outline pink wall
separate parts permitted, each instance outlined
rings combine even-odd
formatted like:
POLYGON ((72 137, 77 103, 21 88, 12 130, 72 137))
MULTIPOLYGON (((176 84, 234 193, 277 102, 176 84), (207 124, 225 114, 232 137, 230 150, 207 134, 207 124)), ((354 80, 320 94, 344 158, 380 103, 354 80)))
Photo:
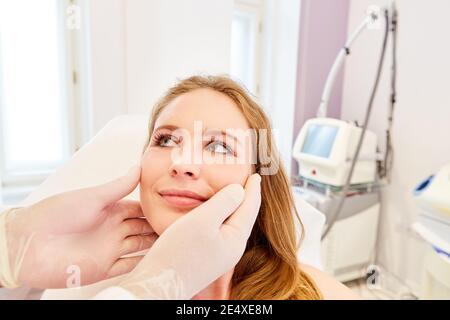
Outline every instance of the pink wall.
MULTIPOLYGON (((340 48, 344 45, 347 35, 347 31, 349 4, 349 0, 302 0, 301 4, 300 21, 297 80, 297 90, 294 126, 294 143, 299 131, 306 120, 315 117, 324 85, 329 71, 340 48)), ((340 117, 342 96, 343 80, 343 70, 337 77, 331 97, 328 112, 328 117, 340 117)), ((295 160, 292 165, 292 173, 298 173, 298 166, 295 160)))

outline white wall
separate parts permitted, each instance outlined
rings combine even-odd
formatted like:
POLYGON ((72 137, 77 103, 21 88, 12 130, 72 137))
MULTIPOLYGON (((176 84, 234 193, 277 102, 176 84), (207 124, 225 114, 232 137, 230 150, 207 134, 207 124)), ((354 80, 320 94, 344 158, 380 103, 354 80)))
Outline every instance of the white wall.
MULTIPOLYGON (((406 230, 417 213, 412 197, 412 191, 419 182, 450 160, 450 43, 448 33, 450 26, 448 15, 450 11, 450 1, 446 0, 423 1, 419 0, 396 0, 399 16, 398 49, 398 101, 394 115, 393 144, 395 154, 391 185, 384 190, 383 195, 382 218, 378 249, 378 263, 406 282, 417 293, 421 276, 425 245, 406 230)), ((371 31, 364 34, 358 39, 346 64, 343 97, 342 118, 348 120, 358 119, 361 124, 375 76, 376 64, 381 47, 382 31, 371 31)), ((370 128, 376 132, 383 147, 388 107, 390 55, 388 54, 379 91, 375 103, 370 128)), ((352 32, 360 22, 369 4, 382 4, 388 2, 379 0, 352 0, 350 6, 348 31, 352 32)))
POLYGON ((83 35, 82 62, 81 79, 85 91, 84 102, 88 104, 90 127, 90 134, 95 134, 113 117, 127 112, 126 101, 126 84, 125 61, 126 52, 125 41, 125 11, 126 0, 81 0, 81 6, 82 26, 81 31, 83 35))
POLYGON ((128 0, 126 19, 127 23, 126 42, 127 54, 126 58, 127 68, 127 93, 128 111, 132 113, 149 113, 154 103, 177 79, 199 73, 212 74, 229 73, 231 24, 233 0, 152 0, 128 0))

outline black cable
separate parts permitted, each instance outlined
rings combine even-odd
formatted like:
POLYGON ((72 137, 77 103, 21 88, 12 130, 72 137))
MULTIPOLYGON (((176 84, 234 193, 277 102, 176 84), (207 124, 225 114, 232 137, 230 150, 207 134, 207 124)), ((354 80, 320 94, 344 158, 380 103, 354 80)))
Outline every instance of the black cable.
POLYGON ((397 30, 398 22, 397 11, 394 2, 392 8, 392 19, 391 23, 392 41, 392 54, 391 77, 391 92, 390 107, 388 119, 388 127, 386 131, 386 147, 384 161, 383 165, 383 169, 380 175, 381 178, 387 178, 388 182, 390 179, 390 175, 392 168, 394 153, 393 155, 392 136, 392 131, 393 117, 395 105, 397 98, 396 85, 397 63, 396 57, 397 45, 397 30))
POLYGON ((381 75, 386 49, 387 42, 389 31, 389 22, 388 11, 384 9, 385 23, 385 30, 382 48, 380 57, 375 81, 371 94, 366 112, 365 119, 363 126, 361 135, 358 142, 346 182, 342 191, 337 208, 331 218, 327 225, 327 227, 322 235, 321 239, 323 240, 329 232, 332 227, 336 221, 341 211, 345 201, 350 185, 353 172, 357 162, 357 159, 359 155, 364 137, 368 126, 375 96, 377 91, 379 82, 381 75))

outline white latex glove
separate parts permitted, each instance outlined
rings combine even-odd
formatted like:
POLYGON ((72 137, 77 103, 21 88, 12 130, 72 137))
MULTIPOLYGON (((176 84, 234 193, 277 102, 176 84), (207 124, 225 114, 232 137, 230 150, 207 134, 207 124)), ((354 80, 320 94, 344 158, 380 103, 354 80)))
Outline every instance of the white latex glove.
POLYGON ((141 299, 189 299, 236 265, 242 256, 259 210, 261 201, 260 186, 261 177, 255 173, 247 179, 245 190, 238 184, 229 185, 218 192, 210 199, 173 223, 156 241, 150 250, 136 268, 126 276, 118 286, 109 288, 97 295, 97 299, 127 298, 134 297, 141 299))
POLYGON ((121 257, 150 247, 157 237, 143 215, 140 202, 122 199, 136 188, 139 182, 141 167, 135 166, 126 175, 103 185, 62 193, 43 200, 31 206, 17 209, 0 215, 0 285, 11 288, 23 285, 36 288, 61 288, 69 286, 85 285, 129 272, 143 257, 121 257))

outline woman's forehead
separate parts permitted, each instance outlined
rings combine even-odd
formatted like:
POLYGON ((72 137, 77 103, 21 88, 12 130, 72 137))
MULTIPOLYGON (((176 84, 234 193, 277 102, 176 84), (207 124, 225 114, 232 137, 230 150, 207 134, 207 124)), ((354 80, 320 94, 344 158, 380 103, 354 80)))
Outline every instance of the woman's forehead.
POLYGON ((155 129, 161 126, 170 125, 189 130, 200 124, 205 128, 225 129, 245 129, 249 128, 248 124, 246 119, 234 101, 224 94, 210 89, 199 89, 180 95, 173 100, 162 110, 155 123, 155 129))

